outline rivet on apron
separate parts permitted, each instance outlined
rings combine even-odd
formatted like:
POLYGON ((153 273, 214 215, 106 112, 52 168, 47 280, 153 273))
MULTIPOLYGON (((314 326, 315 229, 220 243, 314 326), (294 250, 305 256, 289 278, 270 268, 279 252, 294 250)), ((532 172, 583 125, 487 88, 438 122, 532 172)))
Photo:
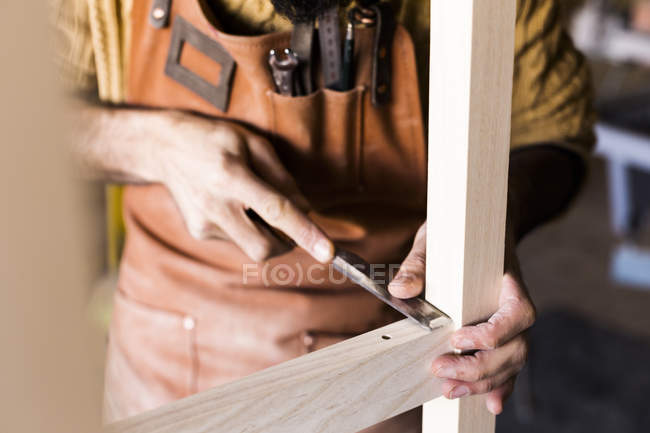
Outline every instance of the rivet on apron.
POLYGON ((303 336, 303 343, 309 350, 313 345, 315 341, 314 337, 308 332, 305 332, 303 336))
POLYGON ((164 18, 166 14, 164 10, 162 8, 158 7, 152 11, 152 16, 157 20, 163 19, 164 18))
POLYGON ((195 319, 189 316, 184 317, 184 318, 182 323, 185 330, 190 331, 194 329, 196 324, 195 319))
POLYGON ((150 11, 149 16, 149 23, 155 28, 161 29, 168 26, 171 12, 171 0, 153 0, 150 11))

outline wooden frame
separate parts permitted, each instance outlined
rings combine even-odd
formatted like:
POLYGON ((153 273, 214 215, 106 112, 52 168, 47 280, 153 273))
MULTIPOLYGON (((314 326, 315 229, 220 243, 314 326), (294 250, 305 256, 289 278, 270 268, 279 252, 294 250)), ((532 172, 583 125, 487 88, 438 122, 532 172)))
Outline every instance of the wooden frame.
MULTIPOLYGON (((313 432, 352 433, 418 406, 440 395, 440 383, 430 372, 431 361, 438 355, 450 351, 448 339, 453 327, 486 319, 496 309, 503 264, 514 40, 515 0, 432 0, 430 104, 429 115, 429 170, 427 278, 427 298, 451 316, 455 323, 441 319, 439 328, 428 332, 405 320, 271 368, 245 378, 107 427, 106 432, 124 433, 273 432, 313 432)), ((481 396, 451 402, 441 398, 425 407, 424 432, 486 433, 494 430, 494 418, 488 414, 481 396)))

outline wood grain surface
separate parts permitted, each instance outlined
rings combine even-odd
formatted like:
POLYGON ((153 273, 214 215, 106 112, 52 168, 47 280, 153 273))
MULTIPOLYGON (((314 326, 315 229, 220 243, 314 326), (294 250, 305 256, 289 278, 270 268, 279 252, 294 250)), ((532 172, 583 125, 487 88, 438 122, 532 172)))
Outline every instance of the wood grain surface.
POLYGON ((438 329, 428 332, 409 320, 404 320, 279 365, 239 380, 106 427, 105 433, 236 433, 240 432, 289 433, 352 433, 404 412, 440 395, 440 382, 431 373, 431 362, 438 355, 449 351, 448 338, 453 327, 449 319, 440 319, 438 329))

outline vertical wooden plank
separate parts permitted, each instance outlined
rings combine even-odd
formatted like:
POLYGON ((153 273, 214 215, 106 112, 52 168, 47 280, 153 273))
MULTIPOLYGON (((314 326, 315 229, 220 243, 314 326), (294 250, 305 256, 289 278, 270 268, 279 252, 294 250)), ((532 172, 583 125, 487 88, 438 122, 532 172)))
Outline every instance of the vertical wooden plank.
MULTIPOLYGON (((451 316, 457 327, 487 319, 496 309, 503 268, 512 82, 514 49, 515 0, 467 0, 445 1, 431 0, 431 59, 429 117, 429 166, 427 246, 427 299, 451 316)), ((449 433, 485 433, 494 431, 494 418, 485 408, 484 397, 480 396, 453 401, 438 399, 424 406, 424 432, 449 433)))

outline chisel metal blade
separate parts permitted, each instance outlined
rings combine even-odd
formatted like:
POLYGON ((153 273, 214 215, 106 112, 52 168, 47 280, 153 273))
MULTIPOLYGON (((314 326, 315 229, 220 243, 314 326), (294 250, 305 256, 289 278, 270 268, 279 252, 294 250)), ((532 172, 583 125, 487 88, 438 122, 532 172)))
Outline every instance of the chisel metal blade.
POLYGON ((355 254, 338 248, 332 263, 337 270, 351 280, 387 304, 428 330, 432 330, 438 328, 442 322, 446 322, 448 316, 424 299, 418 298, 402 299, 392 296, 385 286, 376 282, 371 276, 370 265, 364 260, 355 254))

